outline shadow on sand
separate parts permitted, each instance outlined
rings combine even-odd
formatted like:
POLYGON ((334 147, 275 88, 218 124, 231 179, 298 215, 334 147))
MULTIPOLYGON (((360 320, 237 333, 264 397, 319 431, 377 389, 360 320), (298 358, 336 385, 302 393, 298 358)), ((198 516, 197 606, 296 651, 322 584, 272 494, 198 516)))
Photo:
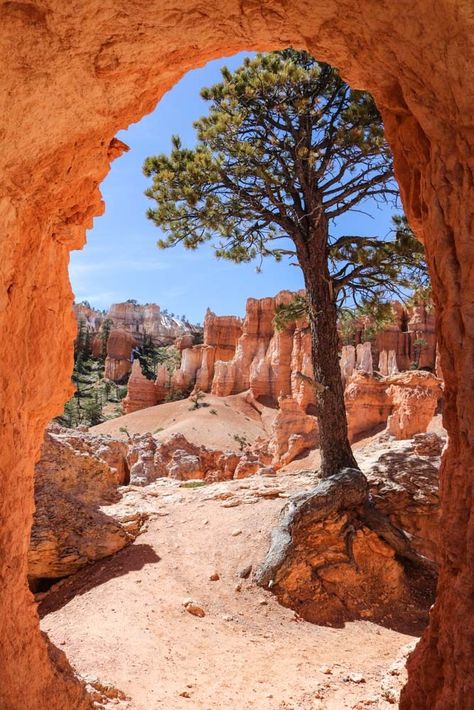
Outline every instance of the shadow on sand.
POLYGON ((149 564, 155 564, 161 560, 151 546, 144 544, 132 544, 110 557, 99 561, 62 580, 51 589, 38 605, 38 611, 40 618, 60 609, 75 597, 86 593, 92 589, 105 583, 112 579, 125 575, 132 571, 137 571, 149 564))

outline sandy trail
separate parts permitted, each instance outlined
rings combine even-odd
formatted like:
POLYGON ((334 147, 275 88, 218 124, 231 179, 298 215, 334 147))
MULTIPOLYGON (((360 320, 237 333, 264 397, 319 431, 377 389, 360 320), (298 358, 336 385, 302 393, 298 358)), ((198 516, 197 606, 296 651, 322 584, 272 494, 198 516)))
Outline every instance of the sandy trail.
POLYGON ((368 622, 347 623, 344 628, 321 627, 299 620, 293 611, 280 606, 271 594, 255 586, 251 579, 240 579, 239 572, 248 565, 258 566, 268 547, 268 535, 289 492, 311 486, 311 476, 286 474, 270 480, 259 476, 194 489, 180 488, 178 483, 165 478, 144 489, 128 490, 121 504, 139 505, 152 512, 147 532, 140 536, 134 545, 65 581, 59 588, 48 595, 42 605, 42 627, 82 674, 92 675, 123 690, 131 699, 124 705, 132 710, 179 709, 217 710, 225 707, 237 710, 338 710, 344 708, 394 708, 380 698, 381 679, 404 645, 414 638, 368 622), (182 606, 189 597, 201 605, 207 615, 203 619, 192 616, 182 606), (364 683, 343 680, 349 673, 362 673, 364 683), (213 573, 220 575, 216 582, 209 579, 213 573))

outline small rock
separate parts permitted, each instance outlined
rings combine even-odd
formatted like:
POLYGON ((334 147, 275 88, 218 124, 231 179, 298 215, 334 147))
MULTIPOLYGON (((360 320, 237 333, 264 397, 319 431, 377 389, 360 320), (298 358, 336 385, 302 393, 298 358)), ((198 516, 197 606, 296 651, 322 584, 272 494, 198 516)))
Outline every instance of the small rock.
POLYGON ((281 493, 280 489, 277 489, 274 488, 270 489, 265 489, 257 492, 257 496, 258 495, 263 498, 267 498, 271 499, 274 498, 279 497, 280 493, 281 493))
POLYGON ((223 616, 223 620, 227 622, 230 622, 234 620, 232 616, 227 614, 223 616))
POLYGON ((258 604, 263 606, 264 605, 268 605, 268 602, 265 598, 261 598, 258 602, 258 604))
POLYGON ((347 675, 342 679, 346 682, 352 682, 357 684, 364 683, 366 682, 364 677, 362 674, 358 673, 351 673, 347 675))
POLYGON ((184 691, 180 693, 179 692, 179 696, 185 698, 190 698, 191 696, 189 692, 188 691, 184 691))
POLYGON ((252 570, 252 566, 251 563, 240 570, 239 575, 239 577, 243 579, 247 579, 250 575, 252 570))
POLYGON ((209 578, 210 581, 218 581, 220 578, 219 574, 216 572, 215 572, 211 574, 209 578))
POLYGON ((319 669, 320 672, 327 675, 332 675, 332 669, 328 666, 321 666, 319 669))
POLYGON ((237 584, 234 589, 235 592, 241 592, 241 591, 242 588, 240 584, 237 584))
POLYGON ((192 600, 188 600, 184 603, 184 607, 187 612, 195 616, 200 618, 205 617, 205 612, 203 608, 198 604, 192 600))
POLYGON ((382 696, 388 703, 393 704, 397 704, 399 696, 399 692, 392 686, 388 686, 382 689, 382 696))
POLYGON ((242 530, 240 529, 236 529, 231 532, 232 537, 233 535, 234 537, 239 535, 242 534, 242 530))
POLYGON ((228 500, 221 504, 221 507, 226 508, 230 508, 239 506, 241 503, 240 499, 234 498, 228 500))
POLYGON ((267 477, 275 477, 276 475, 276 471, 273 467, 267 466, 268 467, 264 467, 260 468, 257 472, 257 475, 259 475, 267 477))

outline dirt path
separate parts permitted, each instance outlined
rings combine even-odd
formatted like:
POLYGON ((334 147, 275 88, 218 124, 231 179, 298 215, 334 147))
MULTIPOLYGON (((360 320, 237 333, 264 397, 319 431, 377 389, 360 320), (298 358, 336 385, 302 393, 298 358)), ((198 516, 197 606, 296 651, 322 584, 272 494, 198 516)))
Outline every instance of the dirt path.
POLYGON ((403 646, 414 639, 368 622, 349 623, 343 628, 319 627, 299 620, 293 611, 279 606, 274 597, 238 575, 246 566, 259 564, 268 547, 268 535, 289 491, 310 486, 310 475, 288 475, 270 479, 256 477, 193 489, 179 488, 177 483, 164 478, 145 489, 130 490, 120 505, 141 506, 152 513, 147 532, 139 537, 135 544, 109 559, 71 578, 47 596, 42 605, 42 627, 66 654, 80 674, 94 676, 123 690, 131 700, 120 705, 134 710, 230 709, 235 710, 337 710, 345 708, 394 708, 381 698, 382 678, 403 646), (206 611, 202 619, 190 614, 183 606, 191 598, 206 611), (215 582, 210 579, 215 573, 220 577, 215 582))

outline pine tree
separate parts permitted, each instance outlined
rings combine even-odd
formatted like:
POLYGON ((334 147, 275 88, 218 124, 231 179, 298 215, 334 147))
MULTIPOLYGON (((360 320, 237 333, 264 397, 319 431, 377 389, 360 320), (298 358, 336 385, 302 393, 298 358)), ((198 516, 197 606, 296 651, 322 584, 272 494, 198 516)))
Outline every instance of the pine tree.
POLYGON ((105 361, 107 354, 107 345, 110 333, 113 326, 113 322, 111 318, 106 318, 103 322, 101 329, 100 335, 101 345, 101 358, 105 361))
POLYGON ((216 256, 239 263, 258 259, 258 269, 265 257, 296 259, 303 272, 311 334, 323 475, 330 475, 345 467, 357 466, 348 440, 342 383, 338 358, 337 311, 348 297, 361 298, 380 287, 391 278, 411 259, 415 270, 421 249, 405 232, 383 240, 373 236, 359 235, 330 236, 330 224, 368 198, 395 201, 397 194, 390 151, 384 139, 382 121, 370 94, 350 89, 333 68, 318 62, 304 52, 286 50, 249 58, 233 73, 223 67, 221 83, 201 91, 201 95, 209 104, 209 114, 196 121, 197 143, 193 150, 183 148, 179 137, 173 136, 171 153, 147 158, 144 165, 144 174, 152 178, 152 184, 145 194, 156 203, 146 215, 168 235, 157 243, 162 249, 181 243, 188 249, 195 249, 204 242, 214 240, 216 256))

